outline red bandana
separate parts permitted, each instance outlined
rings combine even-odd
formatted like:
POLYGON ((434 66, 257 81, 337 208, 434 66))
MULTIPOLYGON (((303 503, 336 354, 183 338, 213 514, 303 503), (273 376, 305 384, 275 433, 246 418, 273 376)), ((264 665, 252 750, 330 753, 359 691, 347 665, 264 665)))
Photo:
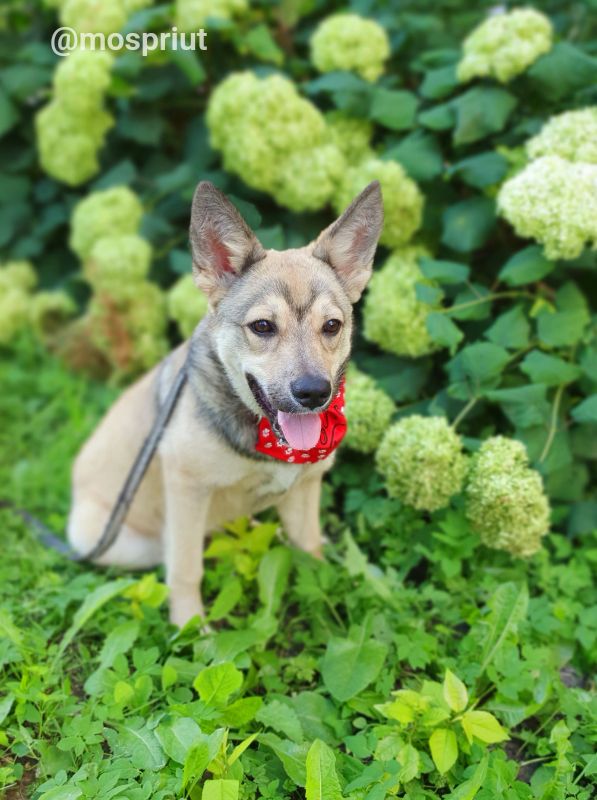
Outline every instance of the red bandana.
POLYGON ((315 463, 328 457, 340 444, 347 430, 347 424, 344 412, 344 380, 342 380, 337 394, 325 411, 320 414, 322 424, 320 437, 316 446, 308 450, 295 450, 285 442, 278 439, 269 422, 265 417, 261 418, 258 425, 258 439, 255 447, 256 451, 289 463, 315 463))

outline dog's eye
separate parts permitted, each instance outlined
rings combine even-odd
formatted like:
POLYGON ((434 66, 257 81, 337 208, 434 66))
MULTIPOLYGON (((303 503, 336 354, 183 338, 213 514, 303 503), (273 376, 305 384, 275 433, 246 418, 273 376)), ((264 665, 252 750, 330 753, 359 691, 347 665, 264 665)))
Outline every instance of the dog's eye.
POLYGON ((255 334, 260 335, 270 335, 275 333, 275 327, 273 323, 269 321, 264 319, 260 319, 250 323, 249 327, 255 334))
POLYGON ((325 322, 323 326, 323 333, 330 335, 334 335, 339 332, 342 324, 340 320, 334 319, 330 319, 325 322))

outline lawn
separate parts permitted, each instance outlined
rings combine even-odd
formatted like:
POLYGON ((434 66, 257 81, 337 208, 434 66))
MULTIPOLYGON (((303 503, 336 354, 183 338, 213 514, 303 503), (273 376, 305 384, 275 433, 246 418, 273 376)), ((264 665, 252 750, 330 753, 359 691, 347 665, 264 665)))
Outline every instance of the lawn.
MULTIPOLYGON (((357 464, 344 455, 327 486, 324 522, 329 539, 325 564, 284 546, 274 519, 239 521, 211 540, 204 590, 211 631, 204 634, 192 625, 177 631, 167 621, 166 593, 158 574, 134 575, 73 564, 46 548, 10 510, 1 511, 3 557, 1 566, 2 776, 7 798, 241 798, 380 798, 396 795, 411 798, 592 798, 596 772, 597 708, 592 673, 597 647, 597 593, 593 582, 597 543, 590 535, 574 546, 562 535, 549 536, 546 548, 529 563, 482 548, 455 507, 427 522, 368 488, 365 502, 357 464)), ((14 352, 4 352, 0 369, 2 495, 31 510, 57 531, 63 530, 69 502, 69 467, 76 450, 116 392, 73 374, 25 338, 14 352)))

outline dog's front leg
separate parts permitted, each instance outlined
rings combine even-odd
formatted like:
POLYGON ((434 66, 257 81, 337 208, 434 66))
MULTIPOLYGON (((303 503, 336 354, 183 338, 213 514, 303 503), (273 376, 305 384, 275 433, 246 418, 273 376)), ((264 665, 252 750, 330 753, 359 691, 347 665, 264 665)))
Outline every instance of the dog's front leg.
POLYGON ((318 558, 322 559, 322 544, 320 515, 321 476, 299 482, 289 490, 278 504, 277 508, 284 528, 292 544, 318 558))
POLYGON ((170 471, 164 470, 165 505, 164 560, 166 571, 166 581, 169 588, 170 619, 174 624, 182 626, 195 615, 204 615, 201 597, 200 584, 203 574, 203 549, 210 498, 209 492, 201 491, 196 481, 174 469, 170 471))

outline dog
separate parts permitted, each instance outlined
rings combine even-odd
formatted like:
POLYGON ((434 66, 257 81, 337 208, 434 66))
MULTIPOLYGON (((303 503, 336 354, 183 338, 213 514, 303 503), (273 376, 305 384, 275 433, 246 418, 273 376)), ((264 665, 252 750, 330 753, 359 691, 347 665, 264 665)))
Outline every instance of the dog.
POLYGON ((123 393, 79 452, 73 467, 71 508, 67 534, 74 551, 84 554, 98 541, 128 472, 181 366, 186 363, 188 378, 157 451, 138 490, 118 538, 95 563, 135 569, 149 568, 164 563, 169 595, 171 621, 179 627, 204 614, 200 590, 203 567, 202 549, 206 535, 226 522, 275 506, 290 543, 320 558, 322 545, 319 511, 322 476, 332 465, 335 453, 317 452, 322 420, 340 394, 352 339, 352 308, 368 282, 384 218, 380 183, 372 182, 310 246, 282 251, 265 250, 230 201, 210 182, 201 182, 195 191, 191 212, 190 239, 195 283, 208 297, 210 309, 187 341, 123 393), (309 459, 271 457, 268 446, 309 459), (316 449, 317 459, 303 455, 316 449))

